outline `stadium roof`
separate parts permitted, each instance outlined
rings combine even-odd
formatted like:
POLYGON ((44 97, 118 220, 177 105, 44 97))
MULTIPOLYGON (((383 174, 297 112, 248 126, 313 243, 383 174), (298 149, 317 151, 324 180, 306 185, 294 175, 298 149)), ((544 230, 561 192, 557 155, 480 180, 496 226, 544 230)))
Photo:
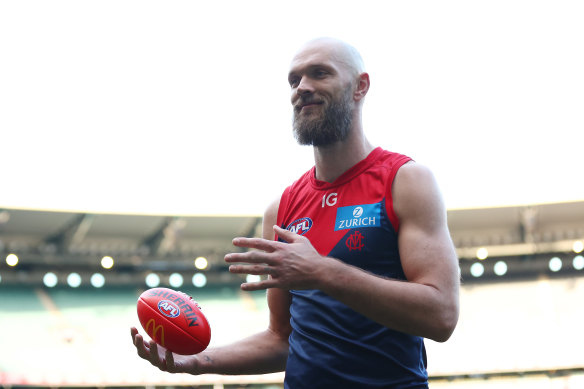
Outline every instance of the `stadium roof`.
MULTIPOLYGON (((232 281, 223 261, 223 256, 234 249, 230 241, 237 236, 259 236, 261 232, 261 216, 182 216, 164 215, 106 214, 20 209, 0 209, 0 253, 4 256, 13 253, 20 257, 18 269, 41 272, 49 268, 95 271, 100 268, 100 259, 106 255, 115 258, 117 270, 140 274, 148 271, 185 272, 194 271, 193 260, 200 256, 207 258, 210 264, 209 275, 216 271, 217 280, 232 281)), ((477 261, 477 251, 482 248, 490 257, 505 258, 534 258, 540 255, 569 253, 573 250, 574 242, 584 240, 584 201, 489 208, 448 210, 448 217, 451 234, 461 260, 463 274, 473 261, 477 261)), ((4 276, 5 282, 11 278, 4 276)))

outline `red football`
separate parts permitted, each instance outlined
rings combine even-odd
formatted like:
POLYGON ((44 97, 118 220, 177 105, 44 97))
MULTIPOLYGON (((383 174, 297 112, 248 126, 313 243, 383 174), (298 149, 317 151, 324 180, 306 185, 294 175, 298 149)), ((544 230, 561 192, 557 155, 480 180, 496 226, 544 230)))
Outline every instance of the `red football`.
POLYGON ((140 322, 147 334, 158 344, 177 354, 187 355, 199 353, 207 347, 210 341, 211 331, 207 319, 201 311, 199 305, 188 295, 182 292, 166 288, 153 288, 141 293, 137 303, 137 311, 140 322))

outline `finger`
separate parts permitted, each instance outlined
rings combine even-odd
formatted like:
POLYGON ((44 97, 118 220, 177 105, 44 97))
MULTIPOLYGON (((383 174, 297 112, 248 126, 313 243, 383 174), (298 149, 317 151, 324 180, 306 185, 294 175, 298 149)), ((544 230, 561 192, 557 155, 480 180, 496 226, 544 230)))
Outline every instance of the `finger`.
POLYGON ((142 336, 139 334, 138 330, 134 327, 131 328, 132 341, 134 345, 137 349, 139 355, 141 356, 147 354, 147 350, 145 346, 145 343, 142 336))
POLYGON ((297 240, 302 238, 301 235, 295 233, 288 230, 282 228, 274 224, 273 228, 275 233, 286 242, 291 243, 296 242, 297 240))
POLYGON ((145 342, 140 334, 137 334, 134 339, 134 344, 137 350, 138 355, 142 358, 148 360, 149 360, 149 349, 146 344, 146 342, 145 342))
POLYGON ((242 274, 263 275, 275 275, 275 269, 269 266, 265 265, 232 265, 228 267, 230 272, 236 274, 242 274))
POLYGON ((136 344, 135 339, 136 335, 138 335, 138 331, 135 327, 131 327, 131 333, 132 341, 134 345, 136 344))
POLYGON ((270 240, 259 238, 248 238, 238 237, 233 239, 232 244, 238 247, 243 247, 256 249, 268 252, 271 252, 275 250, 278 242, 270 240))
POLYGON ((245 283, 241 284, 241 289, 245 291, 251 291, 264 290, 270 288, 278 287, 278 282, 274 279, 269 279, 258 282, 252 283, 245 283))
POLYGON ((167 370, 170 372, 174 372, 177 370, 175 364, 173 354, 170 350, 167 349, 166 352, 165 357, 167 370))
POLYGON ((152 339, 149 344, 150 348, 150 352, 149 359, 152 365, 159 367, 162 371, 164 366, 163 361, 161 361, 159 355, 158 350, 158 346, 152 339))
POLYGON ((253 263, 260 263, 273 264, 274 261, 270 254, 263 251, 250 251, 243 253, 233 253, 227 254, 224 258, 225 262, 232 263, 238 262, 253 263))

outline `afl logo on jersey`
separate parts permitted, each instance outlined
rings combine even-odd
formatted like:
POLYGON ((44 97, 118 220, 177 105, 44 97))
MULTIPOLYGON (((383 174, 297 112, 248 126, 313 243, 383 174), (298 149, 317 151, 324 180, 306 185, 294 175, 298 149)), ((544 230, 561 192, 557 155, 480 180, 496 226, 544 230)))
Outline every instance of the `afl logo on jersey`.
POLYGON ((289 224, 286 228, 288 230, 292 232, 300 235, 304 235, 305 234, 309 231, 313 224, 313 222, 310 218, 306 217, 300 219, 298 219, 289 224))

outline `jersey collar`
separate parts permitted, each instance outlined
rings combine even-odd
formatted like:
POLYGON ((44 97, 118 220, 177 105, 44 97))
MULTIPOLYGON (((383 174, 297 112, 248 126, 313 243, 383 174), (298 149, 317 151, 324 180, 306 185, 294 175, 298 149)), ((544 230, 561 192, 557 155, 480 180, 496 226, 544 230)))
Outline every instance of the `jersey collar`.
POLYGON ((377 147, 369 153, 367 157, 350 168, 346 171, 334 181, 331 183, 324 181, 316 180, 316 168, 314 165, 312 168, 309 175, 311 184, 314 189, 324 190, 339 186, 344 184, 360 174, 372 165, 381 155, 383 151, 382 147, 377 147))

